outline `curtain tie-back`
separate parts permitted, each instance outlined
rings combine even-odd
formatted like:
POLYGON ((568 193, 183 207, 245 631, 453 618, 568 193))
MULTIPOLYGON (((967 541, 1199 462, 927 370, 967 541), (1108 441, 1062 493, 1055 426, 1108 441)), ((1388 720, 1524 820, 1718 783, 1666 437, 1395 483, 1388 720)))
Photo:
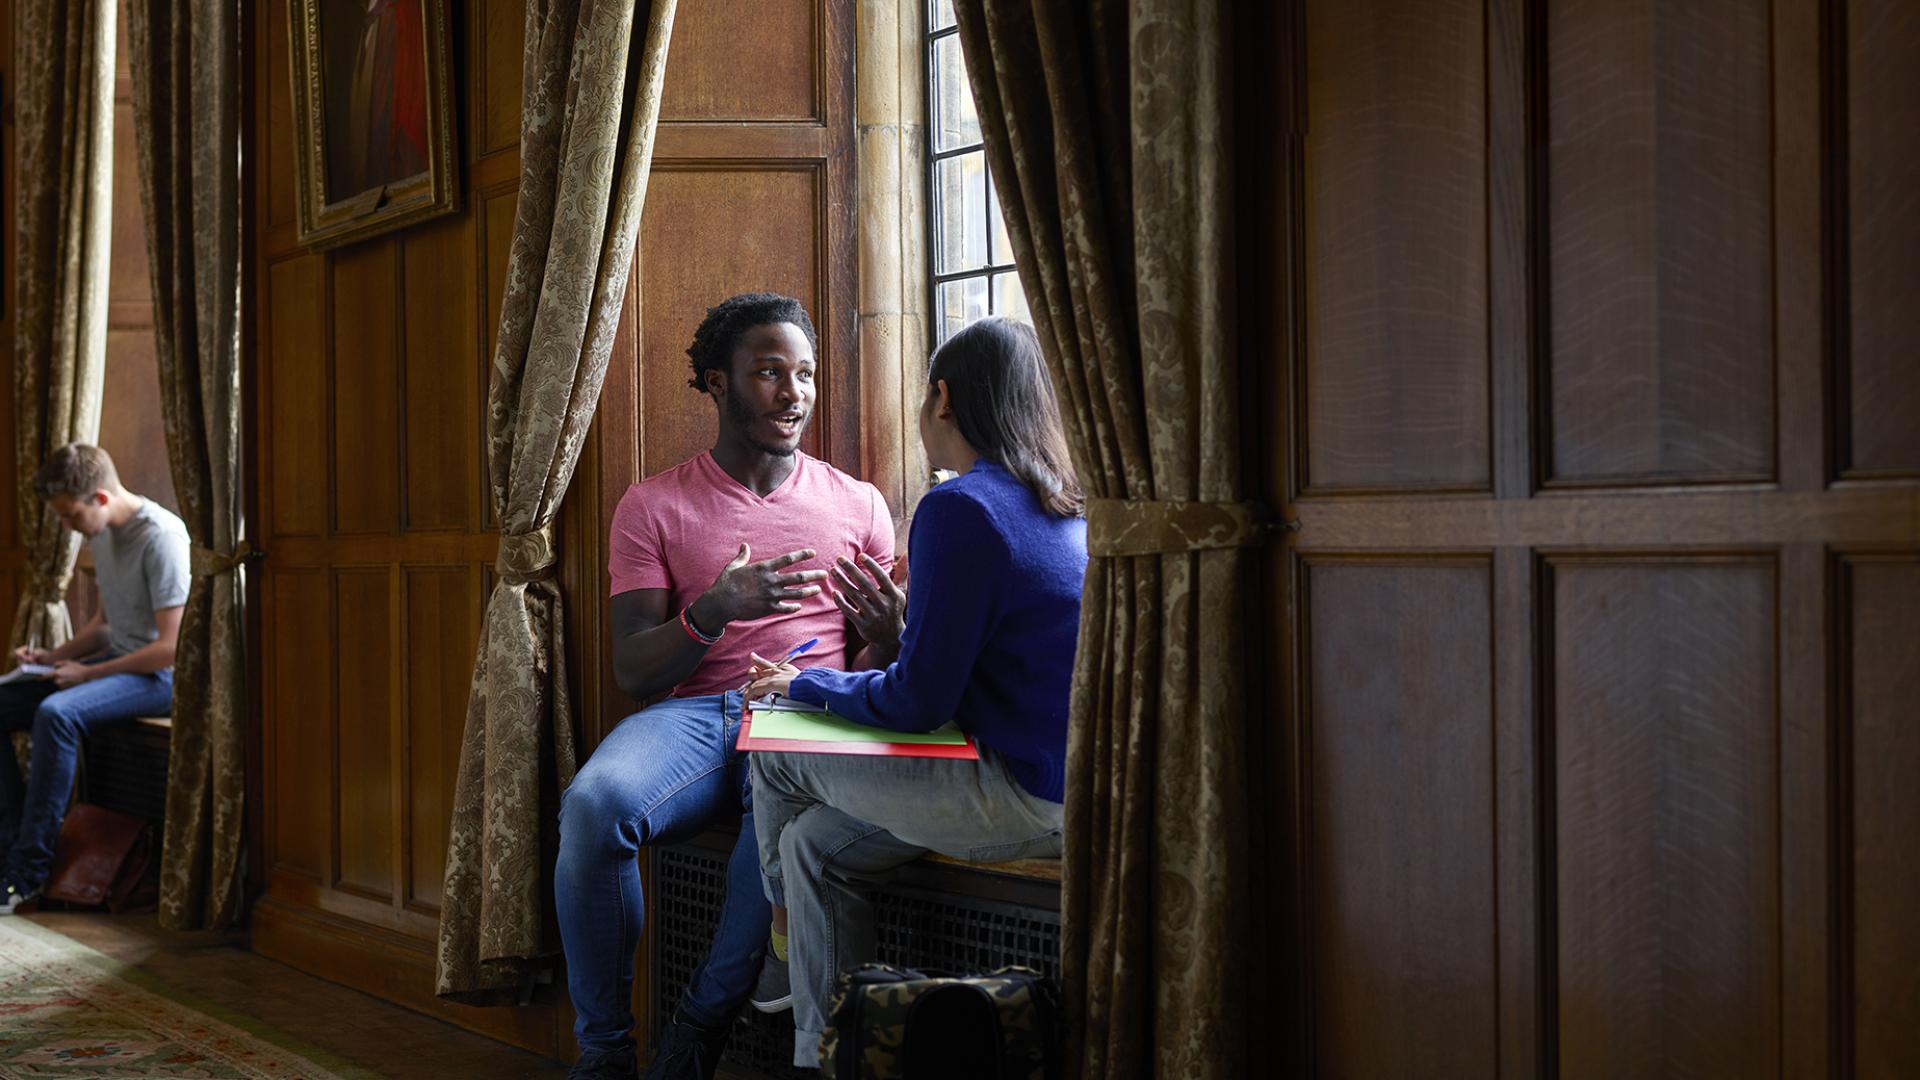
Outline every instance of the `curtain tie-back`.
POLYGON ((1089 498, 1086 503, 1089 555, 1096 557, 1146 556, 1259 545, 1272 530, 1257 502, 1202 502, 1089 498))
POLYGON ((190 547, 190 571, 193 577, 206 578, 228 573, 236 569, 244 562, 253 557, 255 553, 248 542, 240 541, 235 545, 231 554, 224 555, 211 548, 196 544, 190 547))
POLYGON ((64 602, 65 595, 73 577, 73 572, 70 568, 65 574, 49 574, 36 569, 29 569, 27 593, 38 603, 55 603, 64 602))
POLYGON ((550 522, 535 531, 523 534, 503 534, 500 538, 500 547, 495 569, 504 583, 523 585, 552 577, 558 556, 553 524, 550 522))

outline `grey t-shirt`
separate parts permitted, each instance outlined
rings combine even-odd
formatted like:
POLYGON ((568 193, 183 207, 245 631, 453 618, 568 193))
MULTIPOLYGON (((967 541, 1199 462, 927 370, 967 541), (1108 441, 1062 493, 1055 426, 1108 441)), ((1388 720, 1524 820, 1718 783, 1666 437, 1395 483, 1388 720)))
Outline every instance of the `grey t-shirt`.
POLYGON ((105 529, 90 539, 103 612, 109 628, 109 652, 117 657, 138 649, 158 639, 155 611, 185 605, 190 585, 189 535, 181 519, 149 499, 122 525, 105 529))

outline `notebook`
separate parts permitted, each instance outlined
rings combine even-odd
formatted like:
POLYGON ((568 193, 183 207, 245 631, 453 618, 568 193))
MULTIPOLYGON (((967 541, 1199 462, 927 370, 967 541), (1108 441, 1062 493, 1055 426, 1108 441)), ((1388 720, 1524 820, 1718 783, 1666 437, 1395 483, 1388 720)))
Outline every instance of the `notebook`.
POLYGON ((780 698, 750 701, 743 716, 737 747, 742 750, 766 750, 813 753, 942 758, 977 760, 979 755, 971 737, 951 723, 928 733, 901 733, 863 725, 837 715, 822 707, 780 698))

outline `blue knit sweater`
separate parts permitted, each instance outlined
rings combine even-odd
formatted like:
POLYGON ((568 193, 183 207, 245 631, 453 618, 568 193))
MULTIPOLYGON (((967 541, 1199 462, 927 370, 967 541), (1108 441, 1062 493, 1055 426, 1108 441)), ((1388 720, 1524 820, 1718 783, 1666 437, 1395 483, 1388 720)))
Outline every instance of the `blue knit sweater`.
POLYGON ((1003 468, 982 460, 965 474, 934 487, 919 503, 909 542, 910 587, 899 660, 884 670, 849 672, 810 667, 793 680, 789 693, 798 700, 827 706, 842 716, 867 725, 903 732, 930 731, 951 720, 1003 756, 1016 780, 1033 795, 1060 803, 1064 797, 1064 763, 1071 676, 1087 557, 1085 521, 1048 515, 1032 492, 1003 468))

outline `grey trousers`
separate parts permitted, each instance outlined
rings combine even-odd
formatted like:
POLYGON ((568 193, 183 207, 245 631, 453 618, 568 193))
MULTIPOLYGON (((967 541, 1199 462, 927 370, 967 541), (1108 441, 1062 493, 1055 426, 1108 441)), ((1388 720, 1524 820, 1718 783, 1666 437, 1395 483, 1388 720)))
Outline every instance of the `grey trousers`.
POLYGON ((1060 856, 1063 805, 1031 795, 1014 780, 997 754, 983 747, 980 761, 772 752, 752 753, 754 819, 769 899, 787 908, 797 1067, 817 1067, 819 1041, 836 973, 876 958, 873 913, 864 891, 927 851, 984 863, 1060 856))

